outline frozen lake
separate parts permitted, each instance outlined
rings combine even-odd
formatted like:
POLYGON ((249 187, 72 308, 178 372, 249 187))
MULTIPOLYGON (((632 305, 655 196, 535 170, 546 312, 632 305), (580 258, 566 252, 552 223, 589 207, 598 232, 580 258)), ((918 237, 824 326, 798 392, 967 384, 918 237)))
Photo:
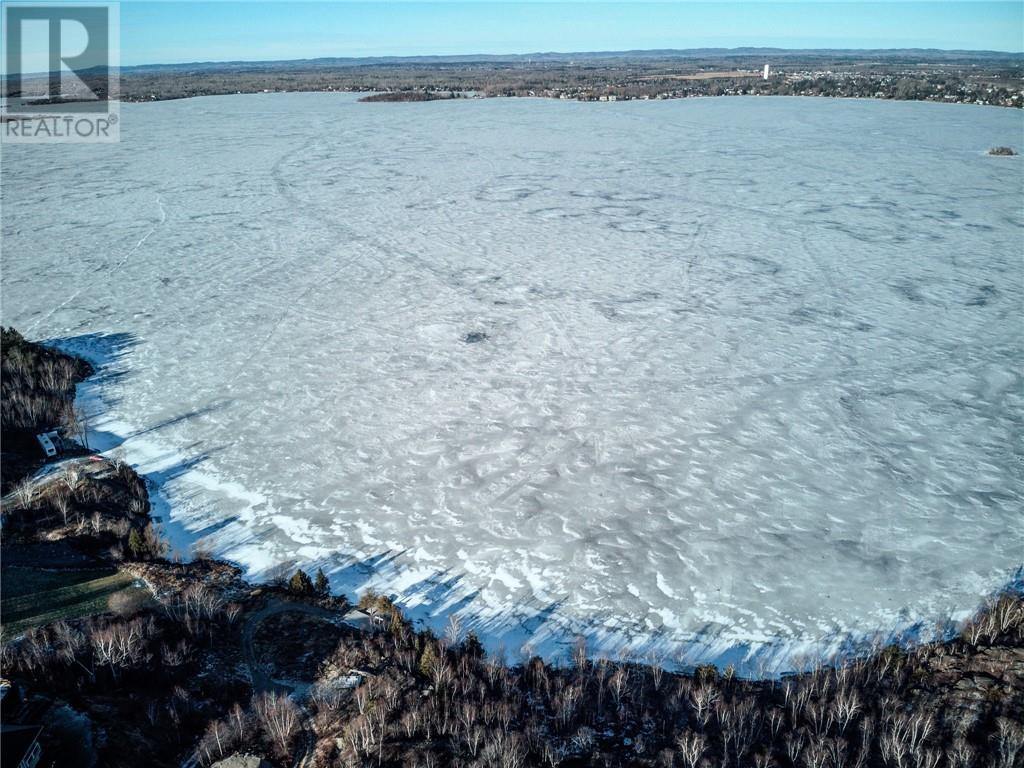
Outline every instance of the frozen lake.
POLYGON ((1006 109, 907 103, 765 98, 593 104, 530 99, 367 105, 347 95, 281 93, 124 106, 120 145, 3 147, 3 322, 106 362, 92 424, 156 482, 171 507, 168 528, 265 577, 280 563, 323 564, 336 588, 353 593, 370 585, 400 595, 417 617, 440 624, 457 609, 492 644, 557 653, 560 641, 586 630, 596 650, 657 648, 683 659, 785 664, 798 652, 835 648, 849 635, 933 626, 972 609, 1024 561, 1024 385, 1024 219, 1021 159, 985 156, 993 145, 1021 146, 1022 112, 1006 109))

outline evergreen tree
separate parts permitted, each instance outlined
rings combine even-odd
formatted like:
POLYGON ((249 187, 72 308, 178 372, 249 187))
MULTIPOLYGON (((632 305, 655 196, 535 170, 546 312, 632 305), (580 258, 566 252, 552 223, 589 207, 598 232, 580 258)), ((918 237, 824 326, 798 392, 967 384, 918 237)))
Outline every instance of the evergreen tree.
POLYGON ((141 559, 146 552, 146 547, 142 537, 137 528, 132 528, 128 537, 128 549, 133 559, 141 559))
POLYGON ((314 590, 317 596, 321 597, 325 597, 329 596, 329 584, 326 576, 321 568, 318 569, 315 575, 314 590))
POLYGON ((311 579, 302 569, 298 569, 288 582, 288 590, 294 594, 306 596, 314 594, 314 587, 311 579))
POLYGON ((434 648, 434 642, 427 642, 425 646, 419 662, 419 673, 425 677, 430 677, 433 668, 438 658, 434 648))
POLYGON ((462 644, 464 652, 472 658, 480 659, 484 658, 486 654, 481 642, 475 632, 470 630, 462 644))

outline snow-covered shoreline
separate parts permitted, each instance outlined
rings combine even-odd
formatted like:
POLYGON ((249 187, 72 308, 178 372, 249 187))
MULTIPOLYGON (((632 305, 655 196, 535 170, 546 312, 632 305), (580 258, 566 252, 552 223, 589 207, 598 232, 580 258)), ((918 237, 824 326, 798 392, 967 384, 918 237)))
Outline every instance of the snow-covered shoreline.
MULTIPOLYGON (((769 678, 872 653, 891 643, 910 645, 955 637, 959 624, 974 613, 973 609, 949 616, 945 626, 926 627, 920 622, 907 622, 869 633, 848 632, 821 639, 761 639, 697 634, 684 643, 603 628, 542 610, 495 607, 486 612, 465 611, 472 603, 466 590, 452 590, 446 575, 412 567, 400 568, 390 558, 361 559, 359 555, 339 553, 332 557, 294 563, 301 568, 325 567, 331 577, 332 591, 355 601, 367 590, 392 596, 415 626, 443 635, 452 614, 458 615, 464 629, 476 631, 489 653, 502 656, 511 664, 537 654, 552 663, 568 663, 573 648, 582 636, 592 656, 656 664, 678 672, 709 663, 724 669, 731 666, 740 677, 759 679, 769 678)), ((263 496, 197 468, 182 469, 188 458, 160 440, 143 436, 144 430, 112 415, 104 400, 103 379, 118 372, 119 362, 102 353, 103 344, 91 339, 83 343, 58 343, 62 350, 88 360, 97 372, 78 386, 76 400, 86 418, 89 446, 99 454, 127 461, 144 479, 150 492, 151 516, 170 547, 169 557, 188 561, 205 532, 177 514, 166 484, 170 481, 205 490, 212 505, 219 494, 255 506, 266 502, 263 496)), ((260 555, 258 547, 245 547, 240 558, 203 546, 204 552, 242 568, 246 579, 257 582, 278 575, 272 555, 260 555)), ((1018 570, 1004 588, 1024 592, 1024 569, 1018 570)))

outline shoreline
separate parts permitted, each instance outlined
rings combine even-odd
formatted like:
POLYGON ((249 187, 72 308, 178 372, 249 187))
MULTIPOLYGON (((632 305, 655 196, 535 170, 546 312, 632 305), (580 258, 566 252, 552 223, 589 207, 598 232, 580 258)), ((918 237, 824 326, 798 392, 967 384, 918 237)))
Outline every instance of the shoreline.
POLYGON ((88 414, 89 447, 103 456, 125 460, 143 479, 150 494, 151 517, 171 549, 170 557, 187 565, 198 545, 205 558, 240 570, 242 579, 254 589, 274 581, 282 570, 323 568, 329 575, 331 593, 355 604, 367 590, 388 596, 418 631, 429 630, 441 636, 452 615, 458 615, 465 627, 475 630, 488 654, 504 654, 511 662, 537 654, 552 664, 569 658, 576 638, 584 637, 596 657, 627 663, 641 659, 680 674, 709 663, 721 670, 731 666, 739 677, 750 680, 772 680, 799 673, 810 664, 836 665, 870 655, 880 648, 894 644, 906 649, 949 641, 959 633, 958 626, 975 614, 988 595, 1008 592, 1024 594, 1024 564, 979 595, 975 607, 953 612, 933 622, 915 618, 871 631, 843 631, 814 638, 785 638, 757 639, 748 635, 696 634, 681 643, 665 637, 662 632, 609 628, 592 620, 562 615, 537 606, 481 606, 469 612, 471 588, 453 589, 450 573, 425 570, 414 562, 396 563, 387 557, 338 552, 324 559, 289 558, 278 565, 229 557, 232 548, 248 546, 249 542, 235 542, 226 548, 202 544, 205 531, 220 526, 216 518, 202 518, 195 526, 175 517, 176 507, 166 484, 179 482, 250 507, 267 502, 264 495, 189 464, 187 457, 169 445, 141 435, 142 430, 111 415, 102 393, 104 374, 115 373, 116 360, 89 345, 63 343, 55 348, 83 359, 93 366, 93 373, 76 386, 76 400, 88 414))
MULTIPOLYGON (((871 96, 825 94, 739 93, 719 94, 691 94, 658 98, 632 98, 603 101, 598 98, 561 98, 557 95, 536 94, 532 95, 506 94, 461 96, 456 98, 444 97, 420 99, 368 99, 369 96, 402 92, 350 89, 301 89, 263 89, 243 91, 227 90, 220 92, 168 96, 156 98, 111 99, 120 104, 146 104, 228 96, 266 96, 286 94, 362 95, 357 103, 396 104, 422 104, 430 102, 460 102, 496 99, 500 100, 531 99, 571 103, 604 104, 620 104, 628 102, 668 102, 692 100, 751 98, 802 99, 821 100, 910 103, 946 106, 981 107, 1016 110, 1024 110, 1024 105, 980 104, 975 101, 968 101, 925 99, 902 99, 871 96)), ((41 110, 59 110, 63 104, 78 103, 83 100, 68 100, 38 105, 41 110)), ((34 119, 35 115, 5 117, 9 119, 34 119)))

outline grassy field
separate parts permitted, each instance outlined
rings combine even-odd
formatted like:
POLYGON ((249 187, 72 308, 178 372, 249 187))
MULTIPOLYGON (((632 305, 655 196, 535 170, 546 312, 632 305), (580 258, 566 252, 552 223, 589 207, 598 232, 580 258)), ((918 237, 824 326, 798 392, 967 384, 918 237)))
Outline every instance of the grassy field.
POLYGON ((0 574, 0 619, 3 635, 10 638, 32 627, 63 619, 78 618, 108 611, 112 597, 119 594, 128 600, 139 601, 148 599, 149 594, 145 587, 135 585, 131 575, 108 568, 71 571, 51 571, 27 567, 5 567, 0 574))

